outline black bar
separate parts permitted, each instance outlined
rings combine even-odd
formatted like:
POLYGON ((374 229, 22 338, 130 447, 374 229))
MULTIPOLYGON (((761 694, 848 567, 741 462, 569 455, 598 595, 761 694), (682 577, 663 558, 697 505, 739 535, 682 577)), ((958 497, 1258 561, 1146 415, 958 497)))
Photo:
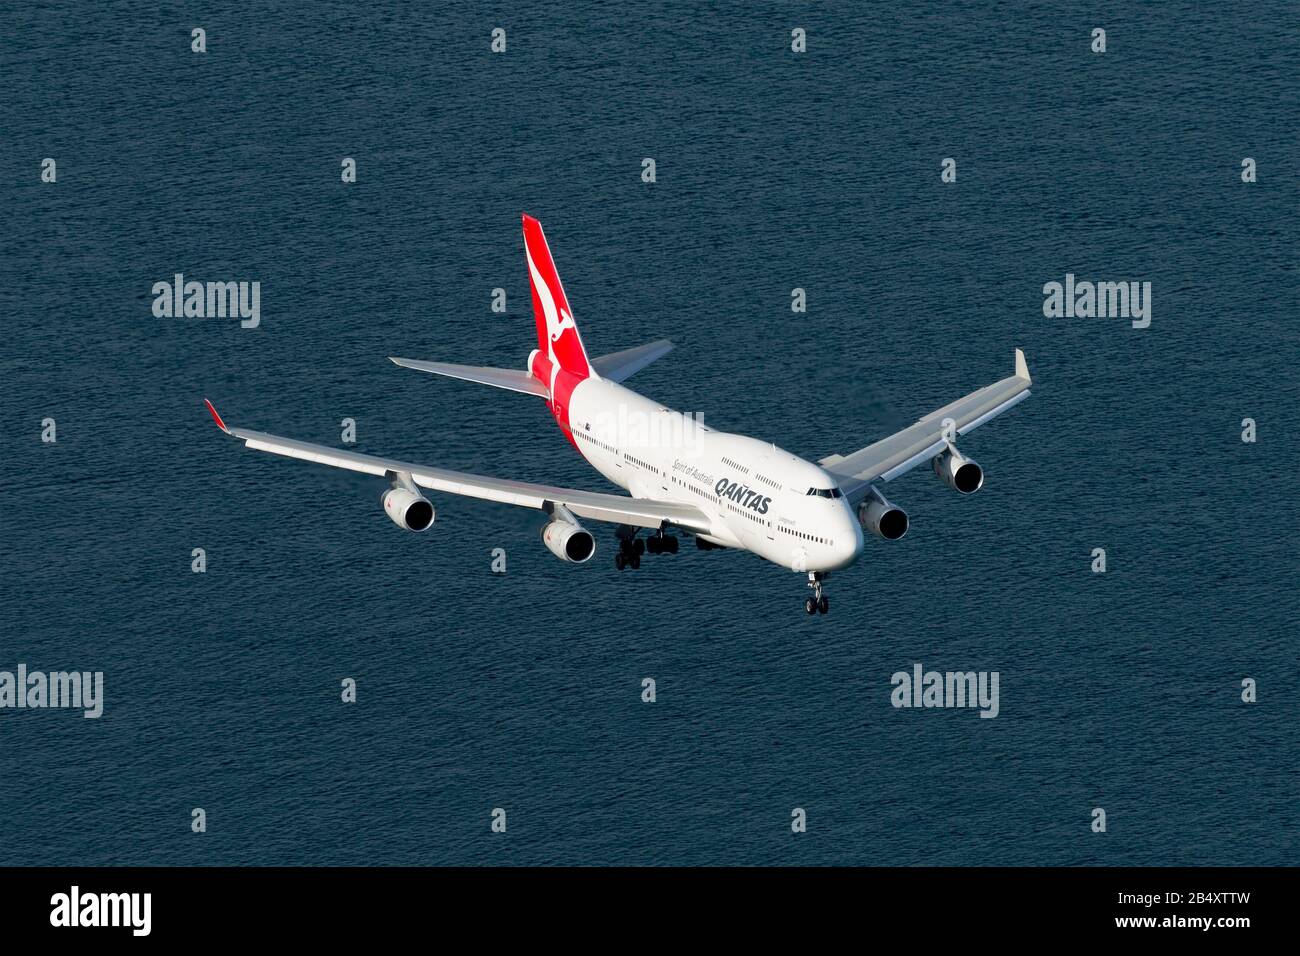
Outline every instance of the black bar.
POLYGON ((122 897, 109 898, 105 921, 120 912, 118 927, 54 926, 51 922, 69 916, 74 885, 85 914, 98 921, 104 894, 148 894, 148 939, 209 943, 250 939, 395 940, 434 926, 491 926, 493 932, 525 928, 515 922, 524 915, 553 922, 559 913, 583 926, 622 913, 632 920, 628 931, 645 932, 660 917, 700 919, 712 925, 730 925, 739 932, 762 929, 770 920, 816 920, 820 929, 839 926, 859 934, 908 927, 978 927, 982 938, 1036 938, 1039 934, 1184 939, 1192 935, 1229 942, 1243 932, 1283 929, 1293 872, 1276 868, 1063 868, 669 869, 591 869, 233 868, 0 868, 0 921, 7 940, 35 935, 52 939, 74 933, 81 942, 131 936, 144 927, 143 895, 134 909, 126 909, 122 897), (59 893, 68 899, 61 913, 59 893))

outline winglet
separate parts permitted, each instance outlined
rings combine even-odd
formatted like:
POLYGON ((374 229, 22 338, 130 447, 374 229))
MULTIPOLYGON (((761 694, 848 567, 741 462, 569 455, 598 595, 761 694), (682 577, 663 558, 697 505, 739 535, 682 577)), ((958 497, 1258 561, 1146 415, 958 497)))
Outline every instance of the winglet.
POLYGON ((1031 381, 1024 352, 1018 348, 1015 351, 1015 358, 1016 364, 1015 373, 1016 377, 1023 379, 1028 382, 1031 381))
POLYGON ((219 428, 225 433, 230 434, 230 431, 213 405, 208 399, 204 398, 204 402, 213 419, 219 428))

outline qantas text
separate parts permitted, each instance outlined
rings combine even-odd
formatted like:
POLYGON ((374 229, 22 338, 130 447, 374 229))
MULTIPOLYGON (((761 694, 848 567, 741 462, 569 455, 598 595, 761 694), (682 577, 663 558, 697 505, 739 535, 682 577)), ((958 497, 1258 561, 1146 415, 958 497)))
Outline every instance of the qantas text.
POLYGON ((732 482, 725 478, 720 478, 715 487, 715 492, 718 496, 727 498, 753 510, 759 514, 767 514, 772 499, 767 496, 760 496, 758 492, 751 489, 747 486, 736 482, 732 482))

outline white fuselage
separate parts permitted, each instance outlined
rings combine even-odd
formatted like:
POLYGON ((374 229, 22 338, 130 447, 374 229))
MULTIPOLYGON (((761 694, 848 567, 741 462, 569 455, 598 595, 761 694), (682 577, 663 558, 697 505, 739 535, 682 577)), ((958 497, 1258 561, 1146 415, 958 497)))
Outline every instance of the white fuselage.
POLYGON ((712 520, 706 539, 725 546, 746 549, 789 569, 816 572, 840 569, 853 562, 863 549, 863 529, 833 478, 821 468, 769 443, 745 436, 712 430, 619 384, 590 377, 576 385, 569 399, 568 419, 576 447, 597 470, 635 497, 683 502, 696 506, 712 520))

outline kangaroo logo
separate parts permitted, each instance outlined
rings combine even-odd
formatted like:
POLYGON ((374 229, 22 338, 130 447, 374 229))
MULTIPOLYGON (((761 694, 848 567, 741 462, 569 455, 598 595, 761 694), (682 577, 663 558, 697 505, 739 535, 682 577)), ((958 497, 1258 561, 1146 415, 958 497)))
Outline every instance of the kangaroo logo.
POLYGON ((546 310, 549 339, 552 345, 558 341, 566 329, 575 329, 576 325, 571 315, 565 310, 561 310, 561 316, 559 321, 553 323, 554 309, 546 310))
POLYGON ((533 284, 541 304, 547 327, 551 355, 552 359, 555 354, 554 346, 559 340, 567 329, 576 329, 576 323, 566 309, 561 314, 557 309, 550 287, 535 265, 530 251, 526 248, 526 256, 533 284))
POLYGON ((534 289, 541 304, 547 328, 548 350, 551 363, 551 380, 549 385, 553 394, 555 387, 555 378, 562 367, 555 346, 566 330, 572 329, 576 331, 576 323, 566 309, 561 317, 558 311, 551 290, 534 263, 531 253, 526 246, 525 251, 534 289))

